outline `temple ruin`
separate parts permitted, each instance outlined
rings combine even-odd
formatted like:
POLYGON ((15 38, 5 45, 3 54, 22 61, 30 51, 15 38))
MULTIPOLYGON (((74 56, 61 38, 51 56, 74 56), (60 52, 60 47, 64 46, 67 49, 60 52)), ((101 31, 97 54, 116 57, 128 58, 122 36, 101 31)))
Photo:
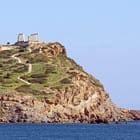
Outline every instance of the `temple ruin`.
MULTIPOLYGON (((38 42, 39 40, 38 33, 35 33, 28 36, 28 42, 38 42)), ((21 43, 19 42, 25 42, 24 34, 23 33, 19 33, 21 34, 18 34, 18 38, 17 42, 21 43)))
POLYGON ((19 35, 18 33, 18 42, 25 42, 24 34, 20 33, 19 35))
POLYGON ((38 33, 35 33, 28 36, 28 41, 33 41, 34 42, 39 41, 38 37, 38 33))

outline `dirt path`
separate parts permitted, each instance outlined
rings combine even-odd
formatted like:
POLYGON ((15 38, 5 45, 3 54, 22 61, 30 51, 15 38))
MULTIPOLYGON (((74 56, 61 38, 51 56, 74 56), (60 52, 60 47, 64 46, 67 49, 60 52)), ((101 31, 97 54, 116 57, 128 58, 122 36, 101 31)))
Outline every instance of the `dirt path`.
POLYGON ((31 48, 28 48, 28 50, 31 54, 32 51, 31 48))
MULTIPOLYGON (((32 72, 32 64, 29 63, 28 66, 29 66, 28 69, 28 73, 27 71, 28 74, 32 72)), ((31 48, 28 48, 28 50, 31 54, 32 52, 31 48)))
POLYGON ((28 64, 29 68, 28 66, 28 74, 32 72, 32 64, 28 64))
POLYGON ((21 78, 21 76, 20 77, 19 75, 17 79, 27 84, 28 85, 29 85, 32 84, 27 81, 21 78))
POLYGON ((17 60, 19 62, 17 63, 22 63, 21 59, 15 56, 19 55, 19 53, 12 55, 11 57, 17 60))
MULTIPOLYGON (((21 53, 17 53, 11 56, 12 58, 17 60, 19 62, 17 63, 26 64, 23 62, 22 61, 19 57, 16 57, 21 53)), ((31 83, 21 78, 21 76, 18 76, 17 79, 27 84, 28 85, 32 84, 31 83)), ((25 74, 28 74, 32 72, 32 64, 29 63, 28 66, 28 72, 25 74)), ((32 50, 29 48, 28 49, 28 50, 31 54, 32 50)))

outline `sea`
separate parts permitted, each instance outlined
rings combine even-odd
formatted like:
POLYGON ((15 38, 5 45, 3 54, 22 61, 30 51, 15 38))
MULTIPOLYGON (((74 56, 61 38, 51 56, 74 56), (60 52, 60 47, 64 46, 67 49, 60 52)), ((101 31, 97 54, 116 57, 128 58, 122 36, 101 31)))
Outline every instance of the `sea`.
POLYGON ((135 121, 133 122, 128 122, 127 124, 123 123, 117 124, 0 124, 0 140, 140 140, 140 121, 135 121))

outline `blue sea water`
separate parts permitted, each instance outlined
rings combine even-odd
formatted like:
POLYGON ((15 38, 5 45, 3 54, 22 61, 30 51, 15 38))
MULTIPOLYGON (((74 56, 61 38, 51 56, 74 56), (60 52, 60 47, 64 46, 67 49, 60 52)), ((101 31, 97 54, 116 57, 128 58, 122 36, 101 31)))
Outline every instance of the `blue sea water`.
POLYGON ((96 124, 92 125, 88 124, 0 124, 0 140, 140 140, 140 122, 130 122, 127 124, 96 124))

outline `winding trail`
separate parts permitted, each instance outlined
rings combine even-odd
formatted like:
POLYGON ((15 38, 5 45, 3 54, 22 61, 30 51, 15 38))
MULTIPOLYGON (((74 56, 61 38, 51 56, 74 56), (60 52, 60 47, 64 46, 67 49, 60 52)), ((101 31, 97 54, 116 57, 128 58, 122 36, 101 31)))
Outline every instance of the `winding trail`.
POLYGON ((28 66, 29 66, 28 69, 28 73, 27 71, 28 74, 32 72, 32 64, 29 63, 28 66))
MULTIPOLYGON (((11 56, 12 58, 17 60, 19 62, 17 63, 24 64, 26 63, 22 62, 22 60, 18 57, 17 56, 21 53, 17 53, 15 54, 14 54, 11 56)), ((31 83, 21 78, 21 76, 18 76, 17 79, 23 82, 28 85, 32 84, 31 83)), ((26 64, 28 65, 28 72, 25 74, 28 74, 32 72, 32 64, 28 63, 30 64, 26 64)), ((31 54, 32 50, 29 48, 28 49, 28 50, 31 54)))
POLYGON ((11 57, 17 60, 19 62, 17 63, 22 63, 21 59, 15 56, 19 55, 19 53, 12 55, 11 57))
POLYGON ((30 83, 29 82, 24 80, 25 79, 20 78, 22 77, 20 76, 19 75, 17 79, 27 84, 28 85, 32 84, 30 83))

